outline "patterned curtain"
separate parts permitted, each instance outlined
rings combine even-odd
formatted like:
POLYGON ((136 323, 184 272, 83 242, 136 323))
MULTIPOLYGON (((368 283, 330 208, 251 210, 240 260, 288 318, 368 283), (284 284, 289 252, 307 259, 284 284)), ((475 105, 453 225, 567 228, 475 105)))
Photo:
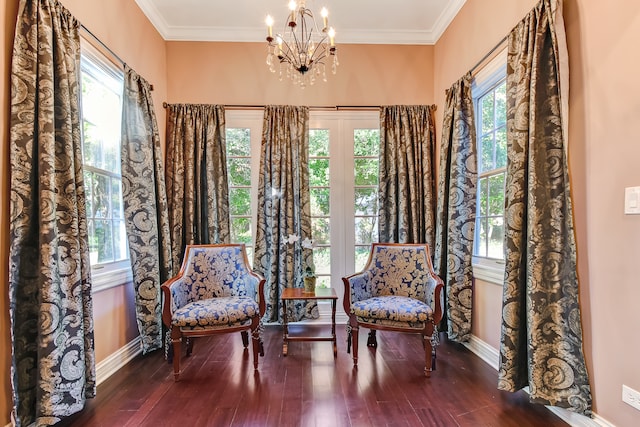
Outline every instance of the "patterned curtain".
MULTIPOLYGON (((285 287, 303 287, 303 271, 308 266, 313 266, 312 254, 311 250, 302 248, 299 243, 289 244, 285 241, 289 235, 294 234, 302 238, 311 238, 310 194, 309 189, 309 158, 308 154, 309 142, 309 107, 281 106, 267 106, 264 113, 259 185, 258 192, 258 205, 256 239, 253 269, 265 277, 266 281, 265 295, 266 311, 263 319, 267 322, 281 321, 282 317, 280 301, 280 294, 285 287)), ((317 304, 313 302, 295 301, 295 304, 287 304, 289 319, 318 318, 317 304)))
POLYGON ((435 145, 435 127, 433 117, 435 106, 389 106, 381 107, 380 118, 380 128, 379 205, 379 242, 414 243, 426 243, 433 249, 435 221, 435 200, 433 152, 435 145))
POLYGON ((592 403, 588 375, 583 355, 581 317, 578 297, 579 293, 576 269, 576 251, 567 157, 566 134, 563 126, 567 117, 563 113, 560 83, 560 52, 565 42, 561 10, 558 3, 543 0, 511 31, 508 41, 507 88, 507 125, 508 157, 506 177, 506 230, 505 243, 506 259, 499 375, 499 389, 513 391, 530 386, 530 399, 534 402, 563 407, 590 416, 592 403))
POLYGON ((230 230, 226 149, 225 112, 223 106, 211 105, 172 104, 168 106, 167 132, 166 180, 167 186, 169 218, 171 233, 173 266, 181 266, 186 244, 230 243, 230 230))
POLYGON ((159 134, 149 83, 125 64, 125 82, 123 104, 121 162, 125 224, 133 273, 136 303, 136 316, 141 338, 143 354, 162 347, 161 297, 160 285, 172 275, 172 261, 170 255, 170 241, 166 194, 159 134))
POLYGON ((471 93, 471 74, 467 73, 446 92, 446 106, 440 155, 439 187, 434 264, 437 273, 445 283, 445 297, 446 312, 440 329, 447 330, 449 339, 459 342, 467 341, 471 333, 472 305, 472 260, 475 223, 477 177, 477 161, 473 103, 471 93))
POLYGON ((9 291, 12 344, 11 376, 12 380, 13 415, 17 426, 38 425, 51 425, 82 409, 86 399, 95 396, 95 365, 90 268, 81 150, 80 99, 80 49, 79 22, 55 0, 25 0, 20 3, 13 50, 11 77, 10 161, 11 165, 10 213, 9 291))

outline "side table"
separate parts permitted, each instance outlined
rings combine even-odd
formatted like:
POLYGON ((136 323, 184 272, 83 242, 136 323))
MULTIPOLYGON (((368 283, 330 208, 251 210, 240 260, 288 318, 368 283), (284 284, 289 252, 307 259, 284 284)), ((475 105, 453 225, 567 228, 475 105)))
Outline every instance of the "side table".
POLYGON ((333 342, 333 348, 334 358, 337 357, 337 346, 335 322, 337 295, 333 288, 316 288, 314 292, 306 292, 301 288, 285 288, 281 296, 283 307, 283 356, 287 356, 289 341, 329 341, 333 342), (293 300, 331 300, 331 336, 290 336, 288 329, 287 302, 293 300))

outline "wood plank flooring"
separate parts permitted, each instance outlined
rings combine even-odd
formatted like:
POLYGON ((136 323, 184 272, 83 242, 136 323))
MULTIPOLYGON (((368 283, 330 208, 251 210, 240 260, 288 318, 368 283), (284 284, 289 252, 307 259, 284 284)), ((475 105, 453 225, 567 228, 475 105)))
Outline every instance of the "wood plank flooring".
MULTIPOLYGON (((182 357, 182 374, 178 383, 174 383, 172 368, 163 358, 162 352, 139 356, 99 386, 97 397, 89 400, 85 410, 62 422, 61 426, 180 426, 270 426, 501 426, 561 426, 568 425, 542 406, 530 404, 524 392, 508 393, 497 390, 497 372, 461 345, 442 339, 438 350, 437 369, 428 380, 423 374, 423 354, 419 336, 392 332, 378 332, 378 348, 374 350, 366 347, 367 329, 360 329, 359 367, 354 371, 351 356, 346 351, 346 334, 343 325, 338 325, 338 357, 334 360, 331 342, 290 342, 288 356, 282 357, 282 327, 267 326, 264 334, 265 356, 260 359, 259 371, 254 373, 250 352, 243 350, 240 333, 197 339, 191 357, 182 357)), ((293 324, 289 330, 301 329, 306 333, 320 326, 293 324)))

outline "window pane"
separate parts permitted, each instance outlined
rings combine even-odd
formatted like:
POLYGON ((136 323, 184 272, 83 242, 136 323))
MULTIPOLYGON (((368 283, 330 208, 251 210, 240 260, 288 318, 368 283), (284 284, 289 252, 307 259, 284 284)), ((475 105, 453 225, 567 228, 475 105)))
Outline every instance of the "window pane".
POLYGON ((311 216, 328 216, 330 212, 330 188, 310 188, 311 210, 311 216))
POLYGON ((316 274, 330 274, 330 247, 316 247, 313 252, 313 258, 315 269, 316 274))
POLYGON ((368 259, 370 252, 370 246, 355 246, 355 271, 358 272, 362 271, 368 259))
POLYGON ((329 218, 312 218, 312 238, 316 244, 328 244, 330 241, 330 222, 329 218))
POLYGON ((112 212, 113 218, 118 219, 124 218, 122 202, 122 192, 121 179, 111 178, 111 202, 112 212))
POLYGON ((481 157, 480 172, 485 172, 494 169, 494 139, 493 132, 481 138, 481 147, 480 145, 481 157))
POLYGON ((481 178, 478 183, 479 198, 478 203, 477 209, 479 210, 479 216, 487 217, 488 197, 488 178, 481 178))
POLYGON ((226 146, 227 156, 231 157, 236 156, 250 156, 250 129, 246 128, 226 128, 226 146))
POLYGON ((114 238, 114 260, 117 261, 127 259, 129 256, 127 249, 126 234, 125 225, 124 221, 114 221, 113 224, 114 228, 113 232, 114 238))
POLYGON ((252 244, 251 217, 230 217, 231 233, 231 240, 233 243, 237 243, 252 244))
POLYGON ((354 156, 373 156, 377 157, 379 154, 379 143, 380 145, 379 129, 356 129, 354 132, 354 156))
POLYGON ((251 211, 250 189, 246 188, 231 188, 229 191, 229 209, 231 215, 249 215, 251 211))
POLYGON ((251 186, 251 177, 250 158, 227 158, 229 186, 251 186))
POLYGON ((329 156, 329 129, 310 129, 309 132, 309 153, 310 157, 324 157, 329 156))
POLYGON ((502 217, 498 217, 496 218, 489 218, 489 229, 487 234, 489 238, 488 245, 488 257, 502 259, 504 256, 503 252, 504 230, 504 222, 502 217))
POLYGON ((495 136, 496 140, 495 142, 496 146, 496 168, 506 167, 507 161, 507 146, 506 127, 503 127, 496 130, 495 136))
POLYGON ((483 97, 481 101, 481 131, 483 135, 489 132, 491 132, 494 127, 494 96, 493 92, 491 92, 483 97))
POLYGON ((310 186, 329 186, 329 159, 309 159, 309 178, 310 186))
POLYGON ((504 82, 499 86, 497 87, 495 92, 496 102, 496 107, 495 111, 496 117, 496 128, 505 125, 506 121, 506 82, 504 82))
POLYGON ((93 196, 93 178, 92 180, 93 174, 90 172, 85 170, 83 175, 84 175, 85 194, 86 206, 86 213, 87 217, 94 217, 93 196))
POLYGON ((110 262, 114 260, 113 248, 112 227, 111 221, 105 220, 94 220, 94 238, 97 243, 98 249, 98 263, 110 262))
MULTIPOLYGON (((488 215, 491 216, 502 216, 504 212, 504 181, 505 173, 500 174, 489 177, 488 182, 489 189, 488 206, 489 210, 488 215)), ((483 215, 487 215, 485 212, 483 215)))
POLYGON ((369 244, 375 242, 377 242, 378 238, 377 233, 377 217, 356 217, 355 220, 355 243, 360 245, 365 244, 369 244))
POLYGON ((355 171, 355 186, 378 185, 378 164, 379 164, 377 159, 367 159, 358 158, 354 159, 355 171))
POLYGON ((354 201, 355 215, 377 215, 377 202, 378 192, 377 188, 355 188, 355 199, 354 201))
POLYGON ((475 255, 483 257, 487 257, 487 249, 486 251, 487 244, 487 240, 486 225, 484 219, 486 218, 478 218, 476 225, 476 240, 474 243, 474 251, 475 255))
POLYGON ((110 182, 109 177, 97 174, 93 174, 93 181, 92 179, 93 186, 94 206, 93 204, 94 211, 92 216, 96 218, 110 218, 110 213, 109 205, 110 199, 109 191, 110 187, 110 182))

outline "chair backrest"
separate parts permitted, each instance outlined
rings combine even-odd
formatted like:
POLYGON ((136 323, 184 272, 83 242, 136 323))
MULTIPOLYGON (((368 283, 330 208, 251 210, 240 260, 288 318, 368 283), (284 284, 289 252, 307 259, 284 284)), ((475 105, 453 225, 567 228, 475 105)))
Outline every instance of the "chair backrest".
POLYGON ((187 245, 184 258, 180 273, 183 291, 186 295, 188 301, 193 301, 210 298, 232 296, 249 296, 255 298, 259 279, 250 273, 244 245, 240 244, 223 244, 219 245, 187 245))
POLYGON ((424 244, 401 244, 373 243, 371 253, 367 264, 363 271, 368 272, 371 296, 380 296, 393 295, 404 296, 425 301, 426 295, 430 295, 429 289, 435 282, 428 245, 424 244))

